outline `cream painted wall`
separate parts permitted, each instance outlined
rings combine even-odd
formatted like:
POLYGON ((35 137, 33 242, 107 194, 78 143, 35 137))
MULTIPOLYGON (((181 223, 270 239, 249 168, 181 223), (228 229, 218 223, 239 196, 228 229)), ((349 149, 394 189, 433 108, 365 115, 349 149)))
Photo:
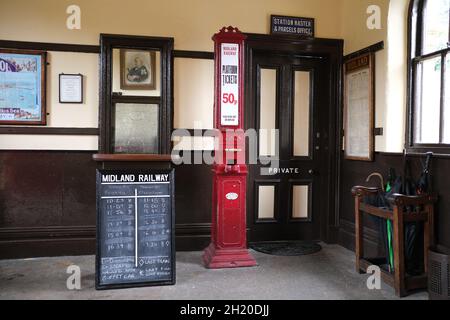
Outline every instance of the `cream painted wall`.
MULTIPOLYGON (((316 33, 318 37, 341 38, 345 39, 345 52, 350 53, 382 40, 386 43, 386 50, 377 53, 376 81, 376 126, 385 128, 385 136, 376 138, 376 151, 400 151, 403 145, 404 125, 398 125, 399 116, 404 118, 404 90, 406 79, 403 50, 406 40, 404 36, 407 0, 232 0, 228 1, 210 0, 134 0, 126 2, 118 0, 45 0, 39 1, 16 0, 3 2, 0 14, 0 39, 11 40, 93 44, 98 45, 99 33, 110 33, 175 37, 175 49, 213 51, 212 35, 225 25, 235 25, 245 32, 268 33, 270 25, 269 18, 271 14, 314 17, 316 21, 316 33), (68 30, 65 25, 67 16, 66 11, 67 6, 75 3, 81 7, 82 30, 68 30), (379 5, 382 12, 382 30, 368 30, 366 24, 368 5, 379 5)), ((48 109, 50 126, 97 127, 98 97, 98 72, 97 55, 70 53, 51 53, 52 65, 49 69, 50 76, 48 109), (79 106, 61 105, 57 102, 57 83, 55 76, 60 72, 80 72, 86 75, 86 105, 79 106)), ((1 135, 0 140, 0 149, 12 147, 17 139, 17 148, 67 149, 71 150, 93 148, 91 141, 81 145, 71 143, 73 137, 45 137, 46 144, 42 146, 42 137, 29 137, 29 144, 24 146, 24 137, 1 135)), ((175 109, 176 126, 192 122, 192 118, 185 119, 186 113, 182 106, 192 105, 192 97, 187 95, 188 87, 179 89, 175 109)), ((189 67, 177 61, 175 67, 184 73, 189 67)), ((199 78, 206 79, 210 71, 205 69, 197 74, 199 78)))
MULTIPOLYGON (((47 127, 75 127, 98 128, 98 88, 99 84, 98 71, 98 54, 61 52, 55 52, 49 51, 47 58, 48 63, 47 70, 47 127), (81 73, 83 76, 83 104, 63 104, 59 103, 59 73, 81 73)), ((59 136, 37 135, 0 135, 0 149, 37 150, 97 150, 97 136, 59 136)))
POLYGON ((174 128, 185 128, 189 129, 197 127, 203 129, 212 129, 214 125, 213 120, 214 92, 214 60, 176 58, 174 62, 174 128))
POLYGON ((119 0, 46 0, 35 1, 25 0, 16 0, 12 1, 2 1, 2 9, 0 13, 0 38, 14 40, 98 44, 100 33, 164 36, 175 37, 175 49, 213 51, 211 36, 223 26, 234 25, 247 32, 268 33, 270 28, 269 14, 278 14, 316 17, 317 36, 335 38, 340 37, 340 0, 230 0, 226 1, 214 0, 131 0, 126 2, 119 0), (66 25, 66 7, 73 4, 80 5, 82 20, 81 30, 67 30, 66 25))
POLYGON ((342 15, 342 37, 345 41, 345 54, 359 50, 380 41, 384 41, 385 49, 376 53, 376 63, 375 126, 384 128, 384 135, 376 138, 375 151, 394 152, 402 152, 404 145, 405 115, 406 105, 406 57, 407 35, 407 13, 409 0, 343 0, 341 9, 342 15), (380 30, 369 30, 366 25, 368 15, 366 11, 369 5, 377 5, 381 8, 382 26, 380 30))
MULTIPOLYGON (((381 41, 384 41, 387 45, 387 18, 389 7, 389 0, 344 0, 341 8, 342 16, 342 37, 345 41, 344 48, 345 55, 359 50, 381 41), (367 27, 367 17, 368 19, 367 8, 371 5, 378 5, 381 10, 382 24, 380 30, 369 30, 367 27)), ((376 80, 375 87, 375 127, 385 127, 385 113, 386 99, 385 94, 387 54, 386 50, 376 53, 376 61, 375 76, 376 80)), ((375 137, 375 147, 376 151, 384 151, 386 147, 386 135, 375 137)))
MULTIPOLYGON (((314 17, 316 21, 316 33, 318 37, 340 38, 341 24, 339 10, 341 0, 232 0, 228 1, 210 0, 133 0, 126 2, 118 0, 43 0, 37 1, 23 0, 3 1, 0 13, 0 39, 10 40, 88 44, 98 45, 100 33, 108 33, 175 37, 175 49, 206 51, 213 51, 211 36, 223 26, 234 25, 246 32, 268 33, 270 25, 270 14, 275 14, 314 17), (81 7, 81 30, 67 30, 66 25, 66 7, 75 3, 81 7)), ((87 59, 80 54, 56 53, 49 55, 53 65, 49 68, 49 126, 97 127, 98 99, 98 66, 96 54, 87 59), (82 106, 58 104, 56 76, 60 72, 79 72, 86 75, 86 104, 82 106)), ((211 90, 212 84, 206 84, 204 80, 210 77, 211 69, 203 64, 193 72, 189 70, 192 66, 175 61, 175 68, 179 68, 180 76, 188 72, 195 76, 191 79, 192 84, 184 84, 175 89, 175 127, 182 127, 198 119, 192 114, 201 113, 200 121, 207 123, 206 128, 211 126, 212 110, 206 111, 206 106, 211 99, 212 91, 205 94, 199 106, 194 106, 190 90, 198 92, 197 83, 205 84, 204 90, 211 90)), ((50 149, 87 150, 97 148, 91 137, 72 137, 12 136, 0 135, 0 149, 50 149)))
POLYGON ((58 52, 49 52, 48 57, 49 66, 47 68, 47 97, 50 98, 47 105, 48 121, 48 126, 55 127, 85 127, 94 128, 98 127, 98 102, 99 98, 98 91, 99 82, 98 73, 98 62, 99 56, 96 54, 78 53, 58 52), (84 95, 82 104, 59 104, 59 73, 81 73, 83 76, 83 83, 84 95))
POLYGON ((89 151, 98 149, 98 136, 75 136, 53 135, 16 135, 2 134, 0 137, 0 150, 84 150, 89 151))

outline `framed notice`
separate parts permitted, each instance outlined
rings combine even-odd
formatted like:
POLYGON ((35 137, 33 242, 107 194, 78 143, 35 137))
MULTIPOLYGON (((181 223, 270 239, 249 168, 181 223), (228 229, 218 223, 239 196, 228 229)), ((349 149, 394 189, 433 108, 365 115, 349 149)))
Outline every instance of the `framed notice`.
POLYGON ((374 153, 374 56, 373 52, 351 59, 344 64, 344 117, 344 142, 345 158, 350 160, 373 161, 374 153))
POLYGON ((70 103, 79 104, 83 103, 83 75, 79 74, 59 74, 59 103, 70 103))
POLYGON ((117 170, 104 169, 97 171, 97 240, 96 263, 96 289, 107 289, 164 285, 175 285, 175 245, 174 228, 175 224, 174 189, 174 171, 169 169, 139 169, 117 170))
POLYGON ((25 125, 46 125, 46 90, 45 86, 46 80, 46 52, 38 51, 10 50, 0 49, 0 124, 25 125))

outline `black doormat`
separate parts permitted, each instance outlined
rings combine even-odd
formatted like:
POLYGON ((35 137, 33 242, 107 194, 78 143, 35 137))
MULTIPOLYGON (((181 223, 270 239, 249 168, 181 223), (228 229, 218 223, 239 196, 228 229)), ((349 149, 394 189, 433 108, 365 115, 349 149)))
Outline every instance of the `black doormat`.
POLYGON ((317 242, 311 241, 275 241, 273 242, 262 242, 254 243, 250 244, 250 248, 256 251, 261 252, 267 254, 281 256, 294 256, 307 255, 319 252, 322 248, 317 242))

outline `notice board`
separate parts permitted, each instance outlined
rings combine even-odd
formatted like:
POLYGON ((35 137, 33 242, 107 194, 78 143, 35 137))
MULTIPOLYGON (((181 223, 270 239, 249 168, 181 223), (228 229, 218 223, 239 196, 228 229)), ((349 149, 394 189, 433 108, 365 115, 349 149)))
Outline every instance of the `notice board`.
POLYGON ((352 59, 348 61, 344 64, 344 112, 343 116, 344 120, 344 148, 345 158, 350 160, 373 161, 374 151, 374 53, 368 53, 352 59))
POLYGON ((97 170, 97 243, 96 266, 96 289, 107 289, 159 285, 175 285, 175 252, 174 229, 174 171, 169 169, 157 170, 138 170, 134 169, 124 170, 97 170))

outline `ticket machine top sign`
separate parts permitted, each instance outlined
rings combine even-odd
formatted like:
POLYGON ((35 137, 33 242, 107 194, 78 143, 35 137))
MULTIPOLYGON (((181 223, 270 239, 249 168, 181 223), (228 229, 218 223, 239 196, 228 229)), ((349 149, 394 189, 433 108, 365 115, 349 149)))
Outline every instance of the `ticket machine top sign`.
POLYGON ((239 80, 239 45, 232 43, 222 43, 221 46, 221 117, 221 126, 239 126, 239 80))
POLYGON ((243 77, 243 47, 246 36, 240 32, 237 28, 228 27, 220 30, 213 38, 215 42, 216 64, 216 72, 215 76, 216 80, 215 114, 216 124, 216 128, 231 128, 236 129, 243 128, 243 77))

